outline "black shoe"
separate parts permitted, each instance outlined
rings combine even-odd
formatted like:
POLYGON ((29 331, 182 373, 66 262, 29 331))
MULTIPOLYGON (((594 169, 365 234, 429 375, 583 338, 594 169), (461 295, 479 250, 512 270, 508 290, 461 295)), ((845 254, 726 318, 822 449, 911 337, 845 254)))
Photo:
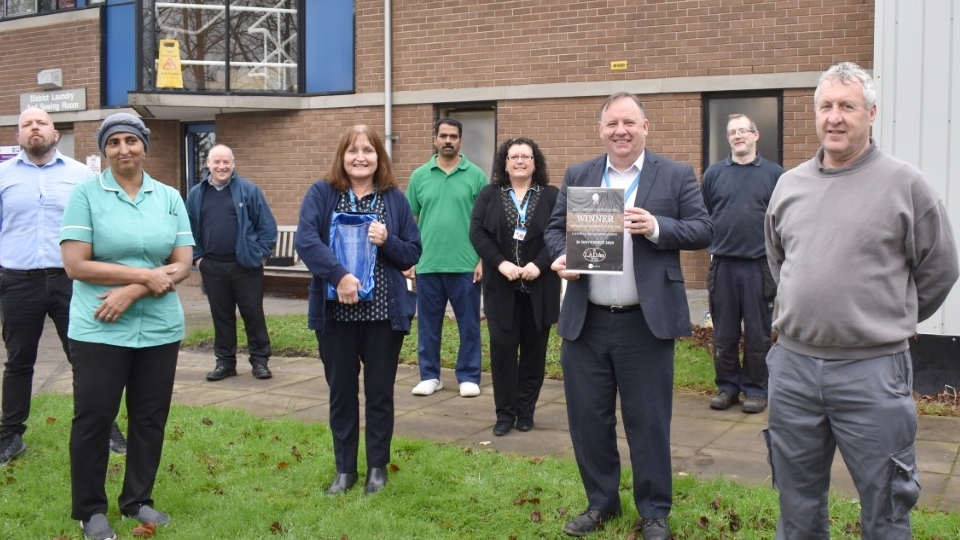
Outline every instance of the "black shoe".
POLYGON ((767 406, 767 399, 756 396, 749 396, 745 398, 743 405, 743 413, 754 414, 763 412, 767 406))
POLYGON ((532 430, 535 426, 534 422, 532 418, 518 418, 516 422, 516 429, 522 432, 526 432, 532 430))
POLYGON ((125 455, 127 451, 127 443, 116 421, 112 425, 109 437, 109 448, 110 452, 121 455, 125 455))
POLYGON ((0 466, 4 466, 11 462, 14 459, 25 452, 27 448, 20 434, 15 434, 1 439, 0 440, 0 466))
POLYGON ((251 372, 255 378, 263 380, 272 378, 272 373, 267 366, 266 363, 257 363, 252 366, 251 372))
POLYGON ((635 526, 634 531, 639 532, 643 540, 671 540, 672 534, 666 522, 666 519, 650 519, 642 518, 635 526))
POLYGON ((604 522, 609 521, 620 515, 619 511, 611 513, 605 514, 597 510, 588 510, 564 525, 563 532, 569 535, 579 537, 585 536, 601 527, 604 522))
POLYGON ((513 422, 505 420, 498 420, 495 424, 493 431, 494 436, 502 436, 508 434, 512 430, 513 426, 513 422))
POLYGON ((219 381, 229 377, 238 375, 236 369, 232 367, 228 367, 224 365, 217 365, 215 369, 207 374, 205 378, 209 381, 219 381))
POLYGON ((357 473, 337 473, 335 476, 330 487, 326 491, 326 493, 332 495, 341 493, 352 487, 357 481, 357 473))
POLYGON ((720 391, 711 399, 710 408, 716 410, 726 410, 739 402, 739 396, 736 394, 732 394, 725 391, 720 391))
POLYGON ((367 472, 367 478, 365 488, 365 494, 371 494, 376 493, 383 489, 387 481, 387 471, 383 468, 370 468, 367 472))

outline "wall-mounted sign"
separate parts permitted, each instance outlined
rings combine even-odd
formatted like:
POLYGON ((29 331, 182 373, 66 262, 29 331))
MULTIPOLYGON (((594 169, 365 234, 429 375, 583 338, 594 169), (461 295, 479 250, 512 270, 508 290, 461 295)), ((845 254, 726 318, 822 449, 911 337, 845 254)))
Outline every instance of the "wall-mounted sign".
POLYGON ((86 158, 86 164, 94 173, 99 174, 101 173, 101 160, 99 155, 87 155, 86 158))
POLYGON ((64 89, 46 92, 30 93, 20 94, 20 109, 22 111, 28 108, 40 108, 50 113, 80 111, 86 110, 86 89, 64 89))
POLYGON ((20 150, 19 146, 13 145, 15 146, 0 146, 0 163, 16 157, 20 150))

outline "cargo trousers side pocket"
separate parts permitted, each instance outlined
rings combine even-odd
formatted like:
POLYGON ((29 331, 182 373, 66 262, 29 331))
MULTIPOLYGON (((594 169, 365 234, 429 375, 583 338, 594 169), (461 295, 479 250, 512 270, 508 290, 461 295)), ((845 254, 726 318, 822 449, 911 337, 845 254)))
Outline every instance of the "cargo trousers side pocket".
POLYGON ((920 495, 919 473, 916 468, 915 447, 912 445, 891 455, 891 468, 889 488, 891 505, 888 520, 897 521, 904 517, 918 502, 920 495))

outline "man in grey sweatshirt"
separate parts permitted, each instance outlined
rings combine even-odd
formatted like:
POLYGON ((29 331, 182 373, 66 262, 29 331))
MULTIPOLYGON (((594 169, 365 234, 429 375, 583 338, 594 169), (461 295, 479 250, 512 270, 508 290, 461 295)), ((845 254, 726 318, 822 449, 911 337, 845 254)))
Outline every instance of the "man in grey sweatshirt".
POLYGON ((776 539, 829 539, 827 500, 832 459, 838 446, 860 495, 863 539, 911 539, 910 511, 920 495, 914 445, 917 423, 912 391, 912 365, 908 342, 918 324, 939 309, 958 276, 957 250, 945 205, 917 168, 883 153, 869 136, 876 114, 876 92, 870 76, 856 64, 845 62, 833 66, 822 75, 814 95, 817 133, 822 146, 813 158, 781 176, 765 215, 765 241, 770 268, 779 288, 773 328, 780 334, 767 359, 769 374, 769 428, 766 432, 775 486, 780 490, 780 512, 776 539))

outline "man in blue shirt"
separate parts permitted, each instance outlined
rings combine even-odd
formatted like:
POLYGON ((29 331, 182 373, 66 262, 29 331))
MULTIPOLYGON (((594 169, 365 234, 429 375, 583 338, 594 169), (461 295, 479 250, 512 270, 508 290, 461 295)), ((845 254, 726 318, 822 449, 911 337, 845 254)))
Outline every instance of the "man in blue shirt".
MULTIPOLYGON (((21 149, 16 158, 0 164, 0 264, 4 278, 0 282, 0 314, 2 318, 2 336, 8 356, 3 371, 2 416, 0 420, 0 467, 25 452, 26 446, 22 439, 30 410, 33 377, 39 342, 47 315, 53 320, 64 351, 69 359, 67 335, 72 283, 64 271, 59 243, 61 221, 65 205, 75 185, 95 175, 86 166, 61 154, 56 147, 59 135, 49 114, 38 108, 29 108, 19 116, 17 139, 21 149)), ((110 444, 112 451, 124 454, 126 444, 115 423, 110 444)))
POLYGON ((208 175, 189 191, 186 207, 196 243, 193 258, 200 272, 214 322, 216 367, 205 376, 208 381, 217 381, 236 375, 236 310, 239 309, 247 335, 249 359, 253 376, 258 379, 268 379, 273 376, 267 365, 272 351, 263 309, 264 283, 264 262, 272 254, 277 238, 276 222, 261 190, 256 184, 236 174, 234 153, 226 145, 216 145, 209 151, 207 159, 208 175))

